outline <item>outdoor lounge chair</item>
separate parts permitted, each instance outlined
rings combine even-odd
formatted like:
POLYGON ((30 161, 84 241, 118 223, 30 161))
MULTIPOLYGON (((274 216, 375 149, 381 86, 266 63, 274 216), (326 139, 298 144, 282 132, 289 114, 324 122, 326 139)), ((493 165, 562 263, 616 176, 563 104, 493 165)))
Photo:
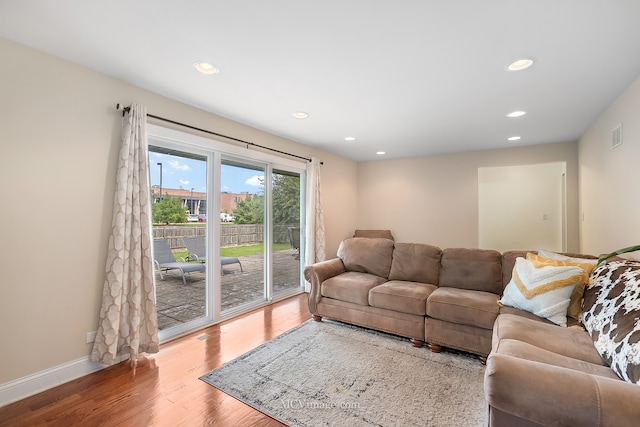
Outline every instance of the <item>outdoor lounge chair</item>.
POLYGON ((197 271, 205 271, 206 267, 204 264, 198 263, 177 262, 171 250, 168 241, 163 239, 154 240, 154 263, 160 274, 161 279, 164 279, 163 271, 174 269, 178 269, 181 273, 184 285, 186 285, 185 273, 186 274, 197 271))
POLYGON ((289 233, 290 245, 291 243, 292 248, 296 250, 295 257, 296 261, 300 259, 300 228, 298 227, 288 227, 289 233))
MULTIPOLYGON (((206 262, 206 251, 204 241, 204 239, 200 237, 182 237, 189 254, 187 259, 202 262, 206 262)), ((224 274, 224 270, 222 267, 225 265, 235 264, 239 264, 242 273, 243 272, 243 268, 241 263, 239 259, 235 257, 225 257, 221 256, 220 259, 222 273, 224 274)))

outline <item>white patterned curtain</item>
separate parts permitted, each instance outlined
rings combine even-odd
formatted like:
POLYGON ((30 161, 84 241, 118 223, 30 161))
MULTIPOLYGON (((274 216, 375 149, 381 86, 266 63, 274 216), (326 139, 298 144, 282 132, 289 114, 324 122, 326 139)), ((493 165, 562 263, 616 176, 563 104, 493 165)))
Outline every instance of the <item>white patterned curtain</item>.
MULTIPOLYGON (((306 227, 305 234, 306 238, 305 247, 305 265, 309 265, 326 259, 325 246, 325 237, 324 220, 321 196, 320 172, 321 166, 320 162, 317 158, 313 157, 307 165, 307 183, 306 194, 307 198, 306 213, 306 227)), ((307 281, 305 284, 305 291, 310 292, 310 285, 307 281)))
POLYGON ((134 367, 139 353, 157 353, 159 349, 158 326, 155 302, 154 279, 151 243, 151 215, 150 194, 147 159, 146 107, 133 103, 123 117, 122 142, 119 156, 111 235, 109 241, 102 305, 98 329, 90 360, 110 365, 116 363, 118 356, 128 354, 134 367))

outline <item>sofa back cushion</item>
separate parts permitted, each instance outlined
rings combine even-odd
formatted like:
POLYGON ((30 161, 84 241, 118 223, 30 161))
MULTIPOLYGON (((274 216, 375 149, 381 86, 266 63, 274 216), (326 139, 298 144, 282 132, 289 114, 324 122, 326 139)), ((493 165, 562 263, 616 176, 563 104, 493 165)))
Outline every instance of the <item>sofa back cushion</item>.
POLYGON ((410 243, 396 243, 394 248, 389 280, 397 280, 417 282, 438 285, 440 270, 440 262, 442 251, 440 248, 426 244, 410 243))
POLYGON ((394 241, 384 238, 369 238, 355 237, 344 240, 340 245, 337 254, 342 261, 347 271, 363 272, 373 274, 381 277, 388 278, 391 266, 394 241))
POLYGON ((353 237, 379 238, 388 238, 386 239, 395 240, 390 230, 364 230, 356 229, 353 237))
POLYGON ((494 293, 500 295, 503 289, 502 280, 502 257, 501 253, 495 250, 458 248, 443 249, 441 261, 441 271, 439 281, 439 286, 482 291, 494 293))
POLYGON ((622 260, 604 263, 600 264, 591 275, 589 284, 584 294, 584 301, 583 324, 593 340, 595 348, 616 374, 626 381, 640 385, 640 262, 622 260))
POLYGON ((513 250, 502 253, 502 282, 503 288, 508 285, 512 278, 512 274, 517 258, 526 258, 528 253, 536 253, 536 251, 531 251, 513 250))

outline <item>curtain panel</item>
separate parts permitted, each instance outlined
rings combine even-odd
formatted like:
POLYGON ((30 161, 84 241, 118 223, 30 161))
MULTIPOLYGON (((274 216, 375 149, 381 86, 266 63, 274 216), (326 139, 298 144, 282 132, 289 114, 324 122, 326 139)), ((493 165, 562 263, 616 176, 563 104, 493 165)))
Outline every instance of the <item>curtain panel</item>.
POLYGON ((155 353, 159 351, 158 325, 155 302, 153 261, 151 245, 152 237, 146 125, 146 107, 134 103, 124 115, 122 125, 122 142, 118 164, 112 223, 112 231, 109 241, 102 303, 98 329, 90 360, 109 365, 116 363, 119 356, 128 354, 134 367, 139 353, 155 353))
MULTIPOLYGON (((306 238, 305 245, 305 265, 309 265, 326 259, 325 246, 325 235, 324 220, 321 196, 321 173, 320 175, 321 164, 318 158, 313 157, 307 165, 307 184, 306 193, 307 197, 306 214, 306 227, 305 234, 306 238)), ((310 283, 305 281, 305 291, 310 292, 310 283)))

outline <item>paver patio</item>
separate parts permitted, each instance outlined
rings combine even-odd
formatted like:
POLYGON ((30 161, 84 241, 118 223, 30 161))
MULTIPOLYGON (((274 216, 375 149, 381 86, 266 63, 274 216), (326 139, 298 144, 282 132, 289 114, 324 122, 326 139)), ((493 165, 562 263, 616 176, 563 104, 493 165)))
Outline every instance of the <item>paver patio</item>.
MULTIPOLYGON (((158 315, 159 329, 161 330, 201 317, 205 315, 206 281, 204 272, 197 272, 186 275, 186 286, 183 282, 179 271, 172 270, 164 274, 164 280, 156 273, 156 307, 158 315)), ((243 272, 237 264, 223 266, 224 272, 221 277, 222 299, 222 312, 228 310, 250 301, 260 300, 264 299, 264 271, 263 254, 239 257, 242 264, 243 272)), ((300 287, 300 261, 296 256, 296 249, 273 252, 274 262, 274 294, 300 287)))

